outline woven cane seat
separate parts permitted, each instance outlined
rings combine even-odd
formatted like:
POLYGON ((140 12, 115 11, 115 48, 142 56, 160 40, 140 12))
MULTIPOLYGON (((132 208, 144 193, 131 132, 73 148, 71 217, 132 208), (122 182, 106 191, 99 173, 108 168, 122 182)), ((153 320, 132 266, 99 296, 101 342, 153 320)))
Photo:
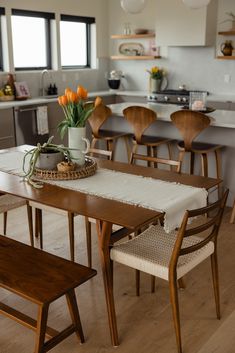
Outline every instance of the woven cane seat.
MULTIPOLYGON (((161 226, 155 225, 157 226, 151 226, 137 237, 135 237, 128 241, 114 246, 111 250, 111 259, 128 266, 150 274, 166 280, 168 280, 168 276, 169 264, 176 238, 176 232, 174 231, 167 234, 161 226)), ((177 271, 177 278, 180 278, 204 260, 214 252, 214 242, 210 242, 202 248, 189 254, 180 257, 178 262, 177 271)), ((200 237, 192 236, 188 238, 184 238, 182 248, 196 244, 200 241, 200 237)))
POLYGON ((5 194, 5 195, 0 196, 0 213, 2 213, 7 212, 11 210, 25 205, 26 204, 26 200, 16 196, 12 195, 5 194))

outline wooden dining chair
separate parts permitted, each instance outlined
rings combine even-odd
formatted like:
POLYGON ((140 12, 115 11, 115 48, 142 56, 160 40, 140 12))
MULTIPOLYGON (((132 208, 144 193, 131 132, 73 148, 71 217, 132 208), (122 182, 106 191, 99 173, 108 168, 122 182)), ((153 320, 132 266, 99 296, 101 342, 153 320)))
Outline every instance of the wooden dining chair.
POLYGON ((220 153, 222 146, 217 144, 213 144, 205 143, 194 141, 197 136, 210 125, 210 118, 203 113, 189 110, 181 110, 175 112, 171 114, 171 119, 173 123, 178 129, 180 133, 184 140, 178 143, 179 155, 179 160, 183 161, 184 156, 185 152, 190 152, 190 174, 194 174, 195 154, 199 154, 201 157, 202 175, 206 177, 208 176, 208 154, 213 152, 215 156, 216 166, 216 177, 221 179, 221 160, 220 153))
POLYGON ((20 197, 8 194, 0 194, 0 213, 3 213, 3 234, 6 235, 7 231, 7 226, 8 212, 14 209, 16 209, 23 206, 27 206, 27 211, 29 230, 30 242, 31 246, 34 246, 34 241, 33 237, 32 228, 30 228, 32 224, 32 214, 30 213, 28 204, 26 200, 20 197))
POLYGON ((95 108, 93 112, 88 119, 88 121, 91 127, 92 133, 92 135, 91 148, 95 148, 98 141, 104 141, 106 142, 107 150, 112 152, 112 159, 114 159, 115 145, 118 139, 121 138, 125 138, 126 145, 127 147, 127 154, 128 152, 128 142, 126 139, 130 134, 125 132, 118 132, 120 131, 102 129, 103 124, 112 116, 112 110, 108 107, 102 104, 101 104, 95 108))
POLYGON ((143 272, 147 273, 165 280, 169 282, 170 295, 177 345, 178 353, 182 353, 181 333, 178 296, 177 287, 177 281, 206 259, 210 257, 211 262, 215 301, 217 318, 220 319, 219 280, 218 275, 217 252, 217 239, 227 198, 228 194, 228 189, 220 200, 210 205, 196 210, 186 211, 180 227, 178 231, 173 231, 169 234, 165 233, 164 229, 158 225, 153 225, 136 237, 126 242, 116 245, 111 249, 110 256, 112 260, 143 272), (193 218, 207 214, 213 210, 213 218, 201 217, 201 224, 187 226, 193 218))
MULTIPOLYGON (((157 114, 152 110, 148 108, 139 106, 130 106, 123 110, 123 114, 125 118, 132 127, 133 128, 134 136, 132 140, 133 145, 132 149, 132 153, 136 153, 139 146, 145 146, 147 150, 147 156, 157 157, 157 148, 162 145, 166 145, 167 146, 169 158, 171 158, 171 152, 170 143, 172 140, 164 137, 156 136, 149 136, 144 134, 147 129, 157 120, 157 114)), ((148 165, 151 165, 150 161, 148 165)))
MULTIPOLYGON (((68 221, 68 233, 69 237, 70 257, 71 261, 75 261, 75 246, 74 239, 75 241, 74 232, 74 217, 77 215, 72 212, 65 211, 54 207, 43 205, 39 203, 33 201, 29 201, 29 205, 35 209, 35 236, 39 238, 40 244, 40 248, 43 249, 43 236, 42 213, 43 210, 64 216, 66 216, 68 221)), ((92 220, 85 217, 86 229, 87 255, 88 259, 88 266, 90 267, 92 266, 91 243, 91 224, 92 220)), ((102 158, 112 159, 112 151, 109 151, 100 149, 90 148, 88 154, 88 155, 102 158)))
MULTIPOLYGON (((170 170, 179 173, 181 172, 181 161, 177 160, 161 159, 163 158, 151 157, 135 153, 132 153, 130 163, 133 164, 137 161, 144 161, 153 163, 154 166, 159 166, 159 164, 165 166, 169 166, 170 170)), ((140 294, 140 271, 136 270, 136 295, 139 296, 140 294)), ((154 293, 155 291, 155 276, 151 276, 151 292, 154 293)), ((183 279, 180 279, 178 282, 179 287, 184 290, 185 286, 183 279)), ((162 226, 164 222, 164 216, 163 214, 162 218, 158 219, 158 223, 159 221, 162 226)), ((139 234, 141 230, 137 230, 139 231, 135 232, 135 236, 139 234)))
POLYGON ((181 161, 179 160, 174 160, 161 158, 148 156, 139 154, 137 153, 132 153, 131 156, 130 162, 131 164, 135 164, 136 161, 144 161, 153 163, 154 165, 155 166, 159 164, 165 165, 170 167, 170 169, 174 168, 173 170, 180 174, 181 170, 181 161))

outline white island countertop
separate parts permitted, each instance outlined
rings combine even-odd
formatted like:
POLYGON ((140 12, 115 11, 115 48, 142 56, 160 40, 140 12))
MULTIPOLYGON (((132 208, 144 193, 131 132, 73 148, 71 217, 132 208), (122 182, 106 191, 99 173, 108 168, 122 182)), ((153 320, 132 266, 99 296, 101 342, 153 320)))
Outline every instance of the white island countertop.
MULTIPOLYGON (((130 106, 140 106, 152 109, 157 113, 157 120, 163 121, 170 122, 170 116, 172 113, 181 109, 181 107, 177 105, 150 103, 144 104, 146 103, 126 102, 124 103, 111 104, 108 106, 112 109, 113 115, 119 116, 123 116, 122 111, 126 108, 130 106)), ((235 128, 235 111, 221 110, 216 110, 207 114, 211 119, 211 126, 229 128, 235 128)))

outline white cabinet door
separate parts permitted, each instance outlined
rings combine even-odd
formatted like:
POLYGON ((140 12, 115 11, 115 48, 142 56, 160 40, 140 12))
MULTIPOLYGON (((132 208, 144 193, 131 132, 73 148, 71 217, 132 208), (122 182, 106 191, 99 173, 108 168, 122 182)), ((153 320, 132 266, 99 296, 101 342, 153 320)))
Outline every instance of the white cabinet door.
POLYGON ((208 6, 198 9, 191 9, 184 4, 181 0, 166 0, 157 2, 156 7, 156 43, 160 46, 198 46, 211 45, 215 43, 216 33, 217 1, 218 0, 213 0, 208 6))

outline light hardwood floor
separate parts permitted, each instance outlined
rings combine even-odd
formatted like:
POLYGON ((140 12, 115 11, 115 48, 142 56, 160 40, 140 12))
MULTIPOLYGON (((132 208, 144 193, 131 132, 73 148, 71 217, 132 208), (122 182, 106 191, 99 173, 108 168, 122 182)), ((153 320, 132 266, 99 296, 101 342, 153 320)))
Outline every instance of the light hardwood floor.
MULTIPOLYGON (((104 297, 103 285, 96 244, 95 228, 93 228, 94 233, 93 242, 93 265, 98 271, 98 275, 87 283, 78 288, 76 291, 86 342, 80 346, 74 334, 51 351, 55 353, 110 353, 116 351, 122 353, 176 353, 176 346, 167 283, 158 279, 156 294, 150 294, 150 283, 149 276, 141 275, 141 297, 135 297, 134 280, 134 272, 121 265, 115 265, 114 275, 115 298, 120 344, 116 349, 111 346, 104 297)), ((186 289, 179 292, 180 302, 183 349, 184 353, 235 353, 235 224, 228 224, 230 210, 226 210, 224 221, 219 239, 221 304, 222 317, 220 321, 216 319, 209 260, 193 270, 186 278, 186 289)), ((32 353, 34 348, 34 333, 6 317, 0 316, 0 353, 32 353)), ((44 220, 44 250, 68 259, 69 255, 66 217, 45 213, 44 220)), ((8 233, 10 237, 29 244, 26 213, 26 208, 22 208, 9 212, 8 225, 8 233)), ((65 300, 61 299, 52 304, 49 316, 49 326, 61 329, 70 323, 65 300)), ((36 306, 0 288, 0 300, 36 318, 36 306)), ((76 217, 75 233, 76 237, 76 261, 86 265, 86 250, 84 230, 84 220, 80 217, 76 217)), ((1 218, 0 231, 2 233, 2 220, 1 218)))

